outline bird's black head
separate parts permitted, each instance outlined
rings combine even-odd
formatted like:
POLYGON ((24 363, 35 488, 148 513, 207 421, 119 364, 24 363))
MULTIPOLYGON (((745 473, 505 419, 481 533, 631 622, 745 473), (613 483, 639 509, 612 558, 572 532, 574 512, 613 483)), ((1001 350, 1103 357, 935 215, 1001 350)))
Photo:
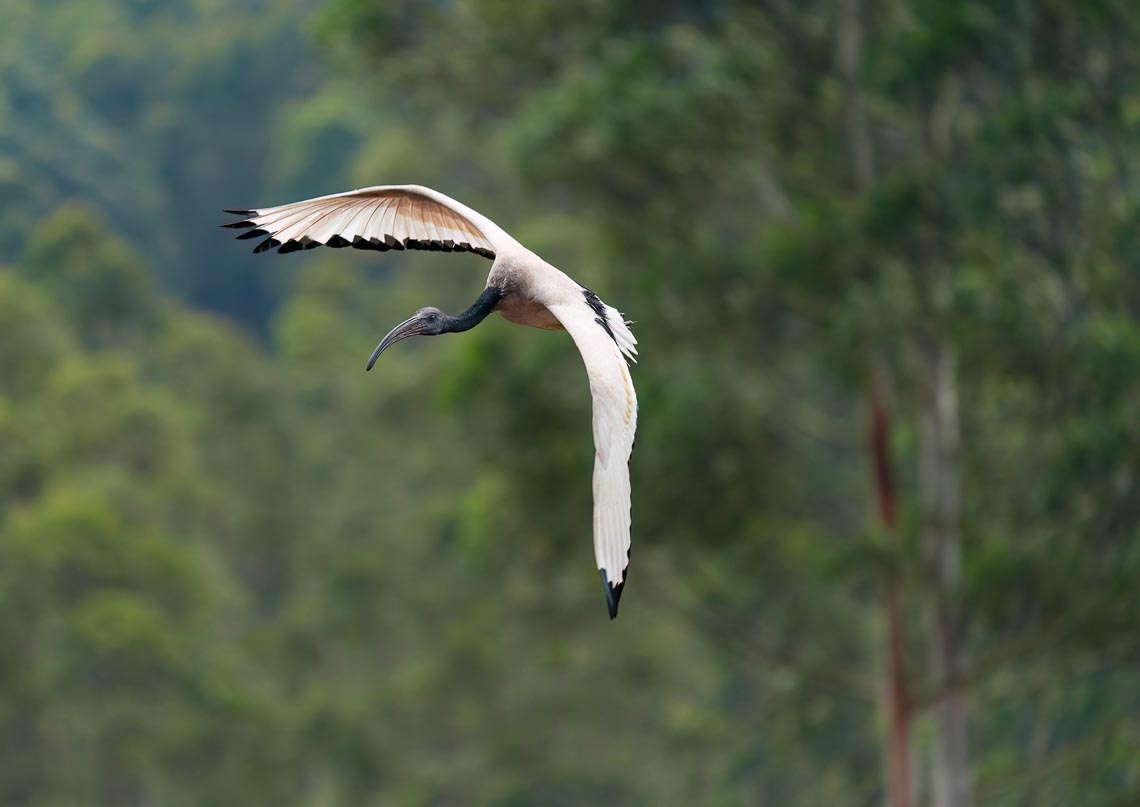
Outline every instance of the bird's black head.
POLYGON ((494 286, 488 286, 476 301, 468 310, 457 316, 449 316, 437 308, 431 307, 421 308, 415 315, 399 325, 386 335, 372 354, 366 368, 370 370, 381 353, 394 343, 411 336, 422 335, 432 336, 447 333, 455 333, 469 330, 481 322, 496 306, 502 298, 502 291, 494 286))
POLYGON ((437 335, 446 332, 447 321, 451 318, 437 308, 431 307, 426 307, 418 310, 413 318, 421 323, 421 329, 418 335, 437 335))
POLYGON ((373 352, 366 367, 370 371, 381 353, 393 344, 408 337, 422 335, 431 336, 449 332, 452 319, 437 308, 427 307, 417 311, 415 315, 394 328, 381 341, 373 352))

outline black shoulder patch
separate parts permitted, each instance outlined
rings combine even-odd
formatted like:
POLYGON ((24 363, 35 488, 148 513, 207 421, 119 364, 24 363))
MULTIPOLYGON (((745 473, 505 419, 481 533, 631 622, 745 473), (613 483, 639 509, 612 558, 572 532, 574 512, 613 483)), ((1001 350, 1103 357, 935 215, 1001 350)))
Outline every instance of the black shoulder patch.
MULTIPOLYGON (((585 300, 587 304, 596 314, 595 320, 605 331, 616 344, 617 341, 606 316, 606 307, 595 292, 583 286, 582 289, 585 300)), ((612 610, 616 615, 616 604, 612 610)))

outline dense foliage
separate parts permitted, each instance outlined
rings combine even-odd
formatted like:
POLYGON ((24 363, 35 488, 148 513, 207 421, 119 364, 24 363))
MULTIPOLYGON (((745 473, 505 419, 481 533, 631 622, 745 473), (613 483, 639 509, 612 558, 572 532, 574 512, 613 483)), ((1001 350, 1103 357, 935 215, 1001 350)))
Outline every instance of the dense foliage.
POLYGON ((1140 295, 1137 176, 1140 165, 1140 11, 1124 1, 987 3, 940 0, 565 2, 331 0, 327 5, 209 0, 6 0, 0 43, 0 796, 2 804, 878 804, 888 797, 892 707, 903 707, 915 804, 1125 805, 1140 797, 1140 295), (590 549, 590 401, 579 358, 566 335, 522 330, 492 318, 469 334, 400 344, 367 376, 362 363, 380 335, 423 304, 458 311, 476 297, 489 264, 475 255, 311 253, 253 258, 220 229, 219 209, 285 201, 383 181, 431 184, 477 207, 637 321, 641 423, 634 459, 634 561, 619 620, 608 623, 590 549), (964 760, 945 749, 964 728, 967 798, 939 789, 964 760), (887 441, 870 452, 873 422, 887 441))

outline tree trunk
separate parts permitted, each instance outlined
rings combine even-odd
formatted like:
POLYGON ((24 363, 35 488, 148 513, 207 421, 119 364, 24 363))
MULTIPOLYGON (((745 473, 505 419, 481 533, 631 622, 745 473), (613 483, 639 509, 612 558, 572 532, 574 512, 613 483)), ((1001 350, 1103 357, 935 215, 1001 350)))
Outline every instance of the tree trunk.
MULTIPOLYGON (((955 679, 965 670, 961 615, 958 602, 961 579, 961 489, 959 455, 960 442, 955 353, 951 346, 935 338, 923 347, 927 378, 920 405, 920 489, 926 517, 924 540, 932 595, 928 648, 932 678, 941 685, 955 679)), ((935 807, 972 807, 968 739, 968 705, 964 690, 950 687, 935 708, 933 779, 935 807)))
MULTIPOLYGON (((883 693, 887 718, 887 802, 890 807, 910 807, 912 803, 911 756, 910 730, 911 710, 905 667, 905 622, 903 613, 901 581, 897 570, 893 569, 887 575, 885 600, 887 633, 886 650, 886 670, 883 693)), ((871 411, 870 448, 879 520, 885 532, 896 536, 896 500, 889 446, 890 419, 881 402, 883 395, 881 389, 872 392, 871 411)))
MULTIPOLYGON (((901 580, 897 570, 892 569, 886 577, 885 588, 886 645, 883 649, 885 673, 882 689, 887 727, 885 757, 888 807, 911 807, 913 801, 911 771, 911 708, 905 668, 905 626, 901 580)), ((863 42, 862 0, 839 0, 836 37, 836 56, 844 87, 844 114, 850 150, 853 186, 856 194, 865 195, 872 191, 875 180, 874 150, 861 96, 859 74, 863 42)), ((871 384, 869 448, 878 519, 883 532, 898 541, 896 526, 896 494, 889 448, 890 420, 885 403, 889 398, 886 370, 880 361, 870 362, 871 384)))

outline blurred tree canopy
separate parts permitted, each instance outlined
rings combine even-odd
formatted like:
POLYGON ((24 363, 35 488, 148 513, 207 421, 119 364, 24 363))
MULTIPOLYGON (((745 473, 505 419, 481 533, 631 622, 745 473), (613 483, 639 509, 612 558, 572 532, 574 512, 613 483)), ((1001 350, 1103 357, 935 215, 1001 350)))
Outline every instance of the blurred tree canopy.
POLYGON ((1140 797, 1140 420, 1140 297, 1137 172, 1140 167, 1140 8, 1120 0, 991 3, 912 0, 507 3, 502 0, 289 2, 8 0, 0 41, 0 653, 0 802, 16 804, 742 804, 1125 805, 1140 797), (641 429, 633 459, 634 565, 620 620, 608 625, 591 565, 589 392, 571 340, 491 321, 465 336, 400 346, 369 376, 360 369, 383 331, 423 304, 458 310, 476 296, 489 265, 475 256, 307 254, 254 260, 217 228, 220 210, 400 181, 433 185, 479 209, 636 320, 641 429), (892 785, 902 744, 907 792, 892 785))

